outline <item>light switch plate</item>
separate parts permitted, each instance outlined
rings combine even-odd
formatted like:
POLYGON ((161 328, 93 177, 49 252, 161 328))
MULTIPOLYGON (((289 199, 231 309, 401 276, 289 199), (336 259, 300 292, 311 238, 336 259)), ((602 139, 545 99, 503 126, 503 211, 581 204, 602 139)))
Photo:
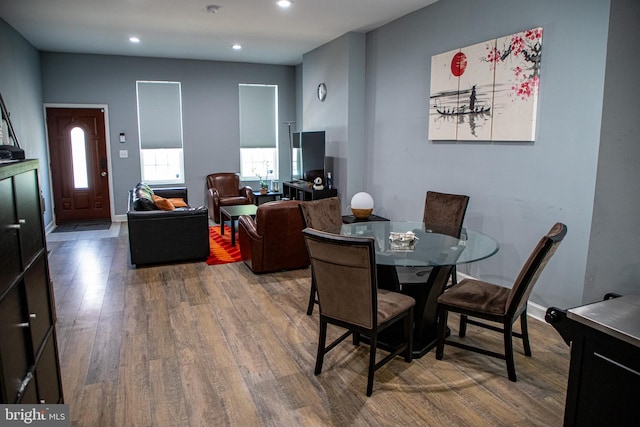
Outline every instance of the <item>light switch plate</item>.
POLYGON ((128 150, 119 150, 119 157, 122 158, 128 158, 128 150))

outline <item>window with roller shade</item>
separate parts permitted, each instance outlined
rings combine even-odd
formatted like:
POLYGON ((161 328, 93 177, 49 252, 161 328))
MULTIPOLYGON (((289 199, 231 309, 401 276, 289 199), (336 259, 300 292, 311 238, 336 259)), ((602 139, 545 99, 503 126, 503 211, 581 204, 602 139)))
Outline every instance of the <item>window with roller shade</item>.
POLYGON ((278 152, 277 148, 278 132, 278 85, 239 84, 240 156, 240 172, 242 180, 278 179, 278 152))
POLYGON ((184 183, 183 131, 182 122, 181 83, 164 81, 136 81, 137 95, 138 119, 142 181, 151 184, 173 184, 184 183))

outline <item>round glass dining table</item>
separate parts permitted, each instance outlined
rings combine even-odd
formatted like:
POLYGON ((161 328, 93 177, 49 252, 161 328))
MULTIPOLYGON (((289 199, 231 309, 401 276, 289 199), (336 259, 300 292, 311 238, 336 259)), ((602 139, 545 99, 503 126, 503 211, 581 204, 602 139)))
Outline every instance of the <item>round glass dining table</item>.
POLYGON ((463 264, 478 261, 494 255, 499 249, 499 244, 495 239, 483 233, 465 228, 459 229, 446 228, 427 225, 421 222, 391 221, 379 221, 375 222, 357 222, 350 224, 342 224, 339 231, 337 228, 329 231, 337 234, 353 236, 374 237, 376 241, 376 260, 378 264, 398 266, 427 267, 463 264), (411 231, 415 236, 415 243, 410 248, 394 245, 390 238, 391 233, 406 233, 411 231))
MULTIPOLYGON (((437 299, 444 290, 452 271, 453 266, 482 260, 492 256, 499 251, 499 243, 490 236, 467 228, 453 229, 433 226, 419 222, 393 221, 364 221, 343 225, 327 231, 337 234, 360 237, 370 237, 375 238, 378 287, 404 293, 413 297, 416 301, 414 312, 414 357, 420 357, 435 347, 437 336, 437 299), (399 282, 395 267, 421 267, 424 272, 424 282, 405 284, 399 282), (391 239, 399 233, 405 234, 411 232, 415 237, 412 244, 391 239)), ((401 328, 391 328, 387 334, 379 339, 380 347, 391 349, 401 342, 402 334, 401 328)))

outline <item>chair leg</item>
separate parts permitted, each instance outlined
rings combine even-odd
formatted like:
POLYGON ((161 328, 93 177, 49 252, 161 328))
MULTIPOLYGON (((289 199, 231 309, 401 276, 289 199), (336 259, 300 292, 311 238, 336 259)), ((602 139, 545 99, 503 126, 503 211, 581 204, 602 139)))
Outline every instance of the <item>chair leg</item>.
POLYGON ((520 315, 521 331, 524 349, 525 356, 532 356, 531 350, 528 333, 527 315, 526 310, 520 315))
POLYGON ((353 331, 352 334, 352 339, 353 345, 357 345, 356 346, 360 344, 360 333, 356 331, 353 331))
POLYGON ((366 396, 372 396, 374 378, 376 361, 377 334, 373 333, 371 338, 370 347, 370 351, 368 373, 367 387, 366 396))
POLYGON ((514 357, 513 353, 512 330, 512 324, 508 319, 504 324, 504 337, 505 357, 506 361, 509 380, 516 382, 516 377, 514 357))
POLYGON ((410 363, 413 357, 412 353, 413 347, 413 332, 412 328, 413 324, 413 310, 410 310, 408 314, 405 317, 404 321, 405 335, 405 339, 407 343, 407 348, 405 356, 405 362, 410 363))
POLYGON ((461 313, 460 318, 459 337, 465 337, 466 333, 468 316, 461 313))
POLYGON ((325 351, 326 340, 327 328, 327 322, 322 320, 320 322, 319 338, 317 354, 316 363, 314 374, 318 375, 321 373, 325 351))
POLYGON ((443 359, 444 345, 445 336, 447 324, 448 312, 445 306, 440 305, 438 306, 437 323, 437 336, 436 359, 441 360, 443 359))
POLYGON ((307 315, 311 315, 313 312, 314 307, 316 299, 316 288, 315 281, 312 276, 310 293, 307 311, 307 315))
POLYGON ((455 264, 452 269, 451 276, 451 284, 452 286, 457 284, 457 269, 455 264))

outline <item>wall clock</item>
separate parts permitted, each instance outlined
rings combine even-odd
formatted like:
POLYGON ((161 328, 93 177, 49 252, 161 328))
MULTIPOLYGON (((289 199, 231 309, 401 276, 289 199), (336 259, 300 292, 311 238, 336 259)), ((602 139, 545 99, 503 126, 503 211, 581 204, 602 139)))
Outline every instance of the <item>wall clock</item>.
POLYGON ((325 83, 320 83, 317 88, 317 96, 320 101, 324 101, 326 98, 327 93, 327 89, 325 83))

